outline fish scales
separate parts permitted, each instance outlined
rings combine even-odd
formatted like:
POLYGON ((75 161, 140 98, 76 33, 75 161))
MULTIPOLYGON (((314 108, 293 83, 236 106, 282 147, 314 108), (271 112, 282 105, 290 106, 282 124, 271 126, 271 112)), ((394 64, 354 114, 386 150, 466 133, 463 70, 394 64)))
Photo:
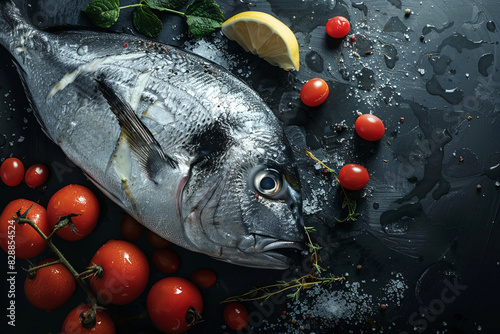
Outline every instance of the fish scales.
POLYGON ((300 183, 292 152, 278 120, 254 90, 222 67, 199 56, 172 46, 126 34, 79 30, 50 32, 38 30, 25 20, 12 2, 0 0, 0 42, 12 55, 41 125, 47 134, 75 164, 79 166, 106 195, 148 228, 179 246, 228 262, 245 266, 282 269, 290 266, 290 259, 282 252, 303 248, 304 235, 300 183))

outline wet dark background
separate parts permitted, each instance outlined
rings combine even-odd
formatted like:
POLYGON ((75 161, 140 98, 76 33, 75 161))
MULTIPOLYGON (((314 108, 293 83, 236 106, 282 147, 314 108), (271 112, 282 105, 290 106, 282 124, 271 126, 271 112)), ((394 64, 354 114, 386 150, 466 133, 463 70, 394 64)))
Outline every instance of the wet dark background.
MULTIPOLYGON (((357 333, 364 332, 405 333, 500 333, 498 318, 500 311, 500 246, 499 209, 500 203, 499 72, 497 19, 500 13, 496 0, 482 1, 451 0, 423 1, 379 0, 362 2, 320 0, 244 1, 220 0, 226 18, 247 9, 272 13, 292 28, 300 44, 301 66, 300 72, 284 72, 243 51, 218 33, 200 41, 189 38, 181 17, 163 15, 164 28, 159 40, 187 48, 220 63, 255 88, 287 126, 287 132, 296 148, 305 196, 306 225, 317 227, 316 240, 322 247, 322 265, 337 275, 347 275, 349 285, 326 287, 321 295, 315 292, 305 293, 298 307, 278 298, 263 305, 248 303, 252 327, 244 332, 281 333, 357 333), (342 199, 333 184, 333 179, 300 152, 305 146, 334 170, 338 170, 346 163, 360 163, 368 169, 371 179, 365 190, 353 193, 360 215, 355 223, 338 223, 333 217, 343 218, 342 199), (379 143, 367 143, 355 135, 353 127, 357 111, 377 114, 386 124, 386 134, 379 143), (330 84, 330 96, 322 106, 310 109, 301 104, 299 94, 301 85, 312 77, 321 77, 330 84), (327 20, 337 14, 350 19, 356 42, 331 40, 323 31, 327 20), (344 313, 334 310, 334 305, 342 305, 344 313), (406 8, 413 10, 408 18, 403 14, 406 8), (380 312, 380 304, 387 304, 387 310, 380 312)), ((46 205, 51 195, 66 184, 79 183, 94 189, 101 202, 102 215, 99 225, 90 237, 73 243, 58 240, 57 244, 77 268, 84 268, 96 250, 110 238, 120 238, 119 225, 122 212, 94 188, 81 173, 39 129, 9 56, 0 50, 0 157, 17 156, 28 166, 39 161, 52 167, 52 175, 46 187, 33 190, 24 185, 12 188, 0 184, 0 208, 15 198, 23 197, 46 205)), ((236 267, 173 247, 181 256, 180 276, 187 277, 199 267, 211 267, 220 277, 215 287, 203 292, 205 322, 192 329, 191 333, 224 333, 220 299, 300 273, 306 268, 300 263, 293 270, 284 272, 236 267)), ((68 311, 84 300, 84 294, 78 290, 66 306, 49 314, 31 307, 23 295, 25 261, 17 261, 16 328, 7 327, 6 313, 1 320, 1 333, 58 333, 68 311)), ((62 24, 90 25, 82 13, 88 1, 45 0, 41 1, 16 1, 25 13, 37 26, 44 27, 62 24)), ((109 309, 117 318, 123 320, 145 310, 145 295, 129 306, 109 309)), ((148 320, 132 320, 121 325, 119 333, 155 332, 148 320)), ((130 11, 123 11, 115 30, 133 33, 130 11)), ((2 275, 2 301, 7 293, 4 277, 8 262, 4 256, 2 275)), ((149 257, 155 252, 142 237, 138 243, 149 257)), ((165 276, 153 271, 150 285, 165 276)))

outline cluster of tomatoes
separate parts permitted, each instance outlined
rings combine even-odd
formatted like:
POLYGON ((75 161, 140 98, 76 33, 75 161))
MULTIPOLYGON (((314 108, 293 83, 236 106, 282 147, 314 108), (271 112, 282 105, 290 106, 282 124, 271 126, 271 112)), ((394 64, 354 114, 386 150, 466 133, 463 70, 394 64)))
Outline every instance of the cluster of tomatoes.
MULTIPOLYGON (((366 169, 362 166, 358 164, 347 164, 341 168, 338 176, 339 182, 344 189, 353 190, 358 190, 363 188, 369 182, 369 175, 366 169)), ((357 119, 354 126, 357 134, 362 138, 368 141, 377 141, 381 139, 385 132, 385 127, 382 121, 377 116, 370 114, 360 114, 357 119)), ((327 98, 329 94, 329 87, 325 80, 318 78, 313 78, 305 83, 302 88, 300 94, 301 101, 307 106, 312 107, 316 107, 322 104, 327 98)), ((337 16, 328 21, 325 28, 328 35, 333 38, 344 38, 350 32, 350 23, 345 17, 337 16)), ((351 41, 356 40, 351 37, 351 41)))
MULTIPOLYGON (((150 267, 146 255, 134 244, 144 232, 144 227, 129 215, 124 214, 120 227, 124 240, 110 240, 100 247, 90 261, 86 271, 79 273, 63 258, 47 258, 40 261, 29 272, 24 285, 26 298, 33 306, 50 312, 64 305, 71 297, 80 281, 92 290, 96 300, 101 305, 125 305, 134 301, 144 292, 149 280, 150 267)), ((85 186, 70 184, 57 191, 50 199, 46 208, 32 201, 25 199, 14 200, 5 207, 0 217, 0 247, 12 258, 30 259, 42 254, 48 245, 55 249, 52 239, 55 235, 69 242, 79 240, 89 235, 98 223, 100 208, 99 201, 93 192, 85 186), (18 219, 29 219, 39 230, 27 223, 23 223, 18 219)), ((203 308, 203 300, 199 289, 208 289, 216 283, 216 274, 211 269, 198 269, 187 279, 173 276, 164 278, 153 285, 147 296, 147 310, 152 321, 159 330, 166 333, 183 333, 200 321, 203 308)), ((115 333, 115 324, 104 308, 83 304, 69 312, 62 326, 62 333, 115 333)), ((47 180, 50 171, 45 165, 35 164, 25 174, 22 162, 16 158, 8 158, 0 166, 1 179, 7 186, 16 186, 24 180, 31 187, 42 186, 47 180)), ((180 261, 178 254, 168 247, 170 242, 148 230, 147 240, 156 250, 152 257, 152 262, 159 271, 168 274, 173 274, 179 269, 180 261)), ((236 302, 226 305, 223 316, 229 327, 239 331, 248 324, 248 313, 244 305, 236 302)))

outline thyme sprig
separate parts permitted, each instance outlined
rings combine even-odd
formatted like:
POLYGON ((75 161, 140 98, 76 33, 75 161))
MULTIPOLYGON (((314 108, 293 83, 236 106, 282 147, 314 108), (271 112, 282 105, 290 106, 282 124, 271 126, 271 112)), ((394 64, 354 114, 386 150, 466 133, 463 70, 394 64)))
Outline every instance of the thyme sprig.
POLYGON ((317 162, 323 167, 324 167, 326 171, 332 174, 337 182, 339 188, 343 199, 342 207, 343 209, 347 208, 348 212, 347 216, 343 219, 334 218, 339 222, 353 222, 357 220, 357 218, 360 214, 356 211, 357 207, 357 203, 341 184, 334 170, 329 167, 320 160, 314 156, 311 152, 306 149, 304 149, 307 156, 317 162))
POLYGON ((317 243, 313 243, 310 233, 317 231, 312 227, 305 227, 305 232, 307 239, 307 244, 311 257, 311 272, 296 279, 293 279, 289 281, 278 281, 274 284, 253 288, 247 292, 240 295, 229 297, 222 301, 220 303, 259 301, 264 301, 275 295, 287 292, 286 297, 295 300, 299 299, 300 293, 317 285, 327 285, 335 283, 340 283, 345 281, 345 277, 339 277, 329 274, 322 276, 322 272, 327 271, 319 265, 320 260, 318 252, 321 248, 317 243))
POLYGON ((344 281, 346 277, 335 277, 334 275, 330 274, 324 277, 319 277, 311 273, 309 273, 299 278, 288 281, 278 281, 274 284, 269 285, 262 287, 254 288, 243 294, 230 297, 222 301, 221 303, 252 301, 264 301, 275 295, 285 292, 290 292, 285 296, 294 300, 299 298, 301 292, 311 288, 316 285, 326 285, 344 281))
POLYGON ((311 254, 311 265, 314 269, 315 270, 314 274, 319 275, 326 270, 319 265, 320 260, 318 255, 318 251, 322 248, 317 243, 313 243, 310 236, 310 232, 316 232, 315 228, 313 227, 305 227, 306 237, 307 235, 307 241, 306 245, 309 249, 309 253, 311 254))

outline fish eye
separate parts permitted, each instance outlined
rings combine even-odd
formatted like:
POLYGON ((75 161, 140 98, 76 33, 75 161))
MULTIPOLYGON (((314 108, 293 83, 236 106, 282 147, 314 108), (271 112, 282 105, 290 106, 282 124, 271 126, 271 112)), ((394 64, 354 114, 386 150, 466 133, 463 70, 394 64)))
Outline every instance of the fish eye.
POLYGON ((271 197, 279 193, 282 188, 283 184, 282 178, 280 174, 276 171, 268 169, 257 172, 255 176, 254 181, 254 185, 257 191, 262 195, 266 196, 271 197))

